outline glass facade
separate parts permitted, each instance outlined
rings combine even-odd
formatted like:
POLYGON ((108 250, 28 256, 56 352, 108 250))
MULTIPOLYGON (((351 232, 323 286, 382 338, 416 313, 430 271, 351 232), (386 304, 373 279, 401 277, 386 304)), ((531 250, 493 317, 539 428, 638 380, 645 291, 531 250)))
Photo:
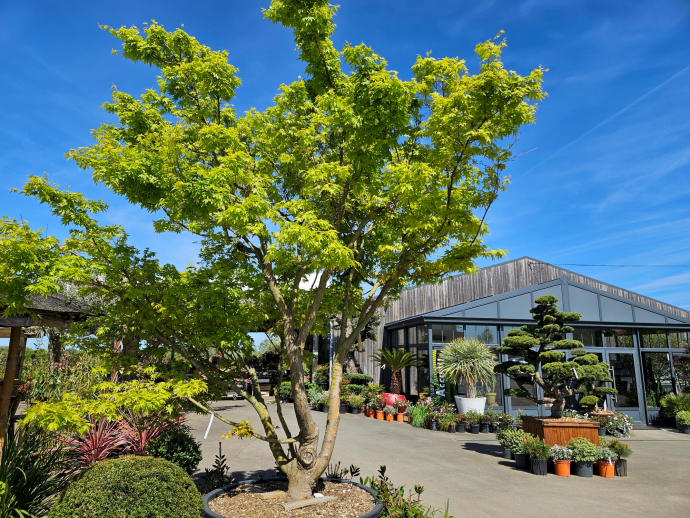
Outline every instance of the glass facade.
POLYGON ((630 348, 634 347, 633 333, 633 329, 603 329, 604 341, 604 347, 626 347, 630 348))

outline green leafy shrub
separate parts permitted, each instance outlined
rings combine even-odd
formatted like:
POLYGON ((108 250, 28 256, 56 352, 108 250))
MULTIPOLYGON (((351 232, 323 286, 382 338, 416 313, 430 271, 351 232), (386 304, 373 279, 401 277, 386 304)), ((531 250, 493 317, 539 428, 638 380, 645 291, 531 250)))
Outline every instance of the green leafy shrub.
POLYGON ((686 426, 690 425, 690 411, 684 410, 677 412, 675 416, 677 424, 686 426))
POLYGON ((186 425, 177 425, 149 443, 147 450, 147 454, 153 457, 162 458, 169 461, 185 470, 190 475, 195 471, 202 458, 199 442, 195 440, 191 433, 190 428, 186 425))
POLYGON ((568 446, 572 451, 572 457, 574 461, 585 462, 593 462, 598 460, 599 451, 598 446, 583 437, 577 437, 569 440, 568 446))
POLYGON ((349 380, 354 385, 367 385, 372 382, 374 378, 368 374, 358 373, 343 373, 343 379, 349 380))
POLYGON ((290 381, 285 381, 281 383, 278 391, 280 400, 285 401, 290 400, 292 391, 292 386, 290 381))
POLYGON ((363 406, 365 400, 363 396, 354 394, 348 398, 348 402, 351 408, 359 408, 363 406))
POLYGON ((419 404, 407 407, 406 412, 409 416, 409 418, 413 427, 421 428, 425 428, 428 415, 432 412, 432 407, 429 405, 418 403, 419 404))
POLYGON ((475 425, 480 423, 482 415, 476 411, 471 409, 467 413, 467 420, 469 424, 473 424, 475 425))
POLYGON ((525 440, 534 437, 523 430, 510 428, 502 430, 502 438, 503 442, 501 443, 505 448, 510 450, 515 454, 523 454, 527 453, 525 449, 525 440))
POLYGON ((106 518, 117 517, 138 518, 199 518, 203 508, 202 497, 189 476, 179 467, 166 460, 152 457, 125 456, 118 458, 101 461, 85 472, 82 477, 70 485, 59 502, 50 511, 48 518, 106 518))
POLYGON ((528 454, 531 459, 538 460, 546 460, 550 457, 551 453, 551 447, 541 439, 534 437, 529 437, 524 440, 524 449, 526 454, 528 454))
POLYGON ((664 409, 666 414, 672 418, 682 411, 690 411, 690 394, 682 393, 677 395, 672 393, 663 397, 661 401, 661 405, 664 409))

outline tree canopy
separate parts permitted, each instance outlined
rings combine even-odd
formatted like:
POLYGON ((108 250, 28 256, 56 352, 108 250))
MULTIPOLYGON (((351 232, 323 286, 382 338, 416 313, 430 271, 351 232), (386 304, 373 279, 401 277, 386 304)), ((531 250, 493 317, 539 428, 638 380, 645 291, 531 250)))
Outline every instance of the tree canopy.
POLYGON ((241 83, 227 51, 214 51, 180 29, 169 31, 154 21, 142 31, 135 27, 104 28, 122 42, 124 58, 159 69, 158 84, 138 97, 116 90, 104 109, 117 119, 93 131, 94 145, 73 150, 68 155, 97 182, 154 215, 157 232, 188 232, 200 237, 200 261, 183 271, 159 262, 152 251, 132 248, 122 227, 99 225, 97 216, 107 205, 59 188, 44 177, 32 177, 22 192, 47 204, 72 232, 63 242, 19 222, 4 219, 0 225, 0 300, 8 312, 21 311, 28 295, 55 293, 64 278, 101 297, 96 319, 73 330, 74 339, 114 359, 133 358, 161 362, 172 348, 179 362, 189 362, 212 383, 233 387, 236 379, 257 378, 247 360, 252 348, 246 331, 268 329, 280 336, 289 361, 298 432, 293 436, 280 416, 287 438, 280 439, 262 396, 239 389, 259 413, 266 438, 281 470, 289 477, 291 498, 305 498, 329 463, 336 437, 343 360, 378 310, 407 285, 440 281, 451 272, 472 272, 475 259, 501 257, 502 250, 492 250, 482 241, 488 230, 483 218, 507 182, 503 175, 520 128, 535 121, 537 102, 544 98, 542 67, 524 76, 505 68, 501 58, 507 44, 501 36, 477 45, 478 72, 473 74, 463 59, 417 56, 407 81, 388 68, 387 61, 364 43, 337 49, 331 39, 337 8, 324 0, 274 0, 264 14, 268 20, 292 29, 300 58, 305 64, 305 77, 282 86, 271 107, 238 114, 231 103, 241 83), (310 413, 304 384, 303 351, 308 335, 322 330, 334 314, 343 325, 338 335, 330 391, 331 404, 323 443, 310 413), (127 347, 113 353, 112 341, 121 339, 127 347), (218 350, 221 360, 209 362, 208 349, 218 350))

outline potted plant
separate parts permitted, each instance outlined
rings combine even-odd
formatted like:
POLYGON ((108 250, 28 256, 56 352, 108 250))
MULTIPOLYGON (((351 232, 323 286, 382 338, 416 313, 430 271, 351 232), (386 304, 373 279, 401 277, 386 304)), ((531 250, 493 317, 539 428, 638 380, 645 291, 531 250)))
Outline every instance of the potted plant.
POLYGON ((623 477, 627 477, 627 458, 632 454, 632 450, 628 444, 620 442, 618 439, 614 439, 608 446, 614 454, 614 458, 616 461, 616 476, 623 477))
POLYGON ((430 411, 427 416, 428 426, 430 430, 434 431, 438 431, 439 429, 439 415, 437 411, 430 411))
POLYGON ((506 429, 503 433, 503 447, 511 452, 515 459, 517 469, 529 469, 529 455, 526 453, 524 441, 528 438, 533 436, 519 429, 506 429))
POLYGON ((451 433, 455 433, 456 430, 457 416, 454 412, 449 412, 441 415, 439 422, 441 430, 451 433))
POLYGON ((614 460, 615 456, 613 451, 609 448, 607 444, 603 444, 598 447, 598 461, 597 463, 600 476, 607 478, 613 478, 615 473, 615 462, 614 460))
POLYGON ((493 417, 490 415, 485 413, 480 415, 479 421, 480 429, 480 433, 490 433, 490 428, 493 423, 493 417))
MULTIPOLYGON (((598 435, 603 438, 607 433, 606 422, 609 418, 606 416, 590 416, 590 421, 599 423, 598 435)), ((592 395, 587 397, 593 397, 592 395)))
POLYGON ((575 437, 569 441, 568 446, 572 451, 572 459, 575 463, 575 473, 577 476, 588 477, 593 477, 593 462, 597 461, 599 452, 597 446, 590 441, 583 437, 575 437))
POLYGON ((503 458, 510 460, 514 459, 513 451, 508 448, 507 443, 507 438, 512 430, 509 428, 499 428, 496 433, 496 438, 499 443, 503 448, 503 458))
POLYGON ((324 391, 321 395, 321 401, 322 405, 321 406, 321 410, 326 413, 328 413, 330 408, 329 401, 329 393, 328 391, 324 391))
POLYGON ((419 361, 415 354, 407 352, 403 349, 382 349, 371 356, 374 362, 391 370, 390 393, 385 393, 381 394, 386 398, 386 405, 395 405, 396 401, 401 400, 406 400, 405 396, 401 394, 402 386, 402 371, 404 368, 418 365, 419 361))
POLYGON ((350 407, 353 414, 359 414, 361 408, 364 403, 364 397, 360 395, 356 394, 352 394, 348 399, 348 403, 350 407))
POLYGON ((402 400, 399 400, 395 402, 396 414, 396 420, 399 422, 404 422, 406 414, 405 412, 407 408, 408 404, 407 402, 402 400))
POLYGON ((496 423, 499 430, 503 428, 507 428, 512 426, 515 421, 511 415, 506 413, 499 413, 496 418, 496 423))
POLYGON ((572 450, 566 447, 558 445, 551 446, 551 455, 554 462, 556 475, 566 477, 570 476, 571 469, 570 469, 572 458, 572 450))
POLYGON ((465 433, 466 432, 467 422, 468 419, 466 414, 462 413, 458 413, 457 415, 456 424, 456 431, 461 433, 465 433))
POLYGON ((395 420, 395 416, 397 413, 397 411, 395 407, 391 405, 385 405, 384 409, 383 410, 386 415, 385 420, 388 421, 393 421, 395 420))
POLYGON ((532 472, 536 475, 547 476, 547 461, 551 454, 551 447, 542 440, 535 437, 529 437, 524 440, 524 447, 525 451, 529 456, 532 468, 532 472))
POLYGON ((470 428, 471 433, 476 434, 480 434, 480 424, 481 414, 474 410, 470 410, 466 414, 467 418, 470 428))
POLYGON ((384 414, 383 410, 384 406, 382 398, 376 398, 369 402, 369 407, 373 409, 375 416, 377 420, 384 420, 384 414))
POLYGON ((681 433, 690 434, 690 411, 686 410, 683 410, 676 413, 676 426, 681 433))
POLYGON ((441 351, 438 361, 438 370, 449 380, 453 380, 457 383, 464 383, 466 387, 466 397, 454 396, 460 413, 466 413, 472 409, 479 413, 483 413, 486 405, 486 397, 477 397, 477 386, 480 382, 485 387, 495 385, 494 368, 497 364, 496 357, 494 351, 479 340, 462 338, 453 341, 441 351))
POLYGON ((608 416, 602 424, 605 426, 607 434, 617 437, 628 437, 633 426, 633 418, 622 412, 616 412, 609 416, 608 416))

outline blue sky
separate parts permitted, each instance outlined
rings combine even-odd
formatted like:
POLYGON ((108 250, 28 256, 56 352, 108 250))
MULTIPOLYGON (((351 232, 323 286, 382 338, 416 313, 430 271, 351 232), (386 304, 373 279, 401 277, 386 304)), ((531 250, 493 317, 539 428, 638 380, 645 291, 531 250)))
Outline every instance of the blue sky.
MULTIPOLYGON (((550 96, 540 107, 537 124, 524 130, 516 147, 517 154, 533 150, 508 166, 514 182, 489 213, 490 246, 509 250, 509 259, 526 255, 557 264, 690 265, 690 14, 690 1, 670 0, 650 2, 461 1, 343 1, 337 20, 336 44, 364 42, 372 46, 406 79, 416 56, 431 50, 436 58, 448 55, 466 58, 475 71, 474 45, 505 30, 509 46, 504 56, 508 67, 525 74, 540 64, 549 69, 544 85, 550 96)), ((162 259, 182 267, 194 260, 196 248, 193 237, 154 234, 149 216, 92 183, 90 176, 63 157, 69 149, 91 144, 90 130, 110 119, 99 106, 110 98, 112 84, 136 96, 155 84, 156 71, 110 54, 119 42, 99 28, 97 24, 139 26, 153 18, 171 30, 180 26, 214 49, 227 49, 243 80, 235 105, 239 111, 268 107, 280 84, 290 82, 302 73, 290 32, 263 19, 260 8, 269 1, 130 1, 106 2, 25 0, 0 3, 0 215, 22 218, 59 236, 64 232, 43 208, 8 189, 22 186, 29 174, 49 173, 54 181, 111 203, 107 220, 125 225, 135 245, 153 248, 162 259)), ((569 266, 573 270, 682 307, 690 308, 690 268, 614 268, 569 266)))

